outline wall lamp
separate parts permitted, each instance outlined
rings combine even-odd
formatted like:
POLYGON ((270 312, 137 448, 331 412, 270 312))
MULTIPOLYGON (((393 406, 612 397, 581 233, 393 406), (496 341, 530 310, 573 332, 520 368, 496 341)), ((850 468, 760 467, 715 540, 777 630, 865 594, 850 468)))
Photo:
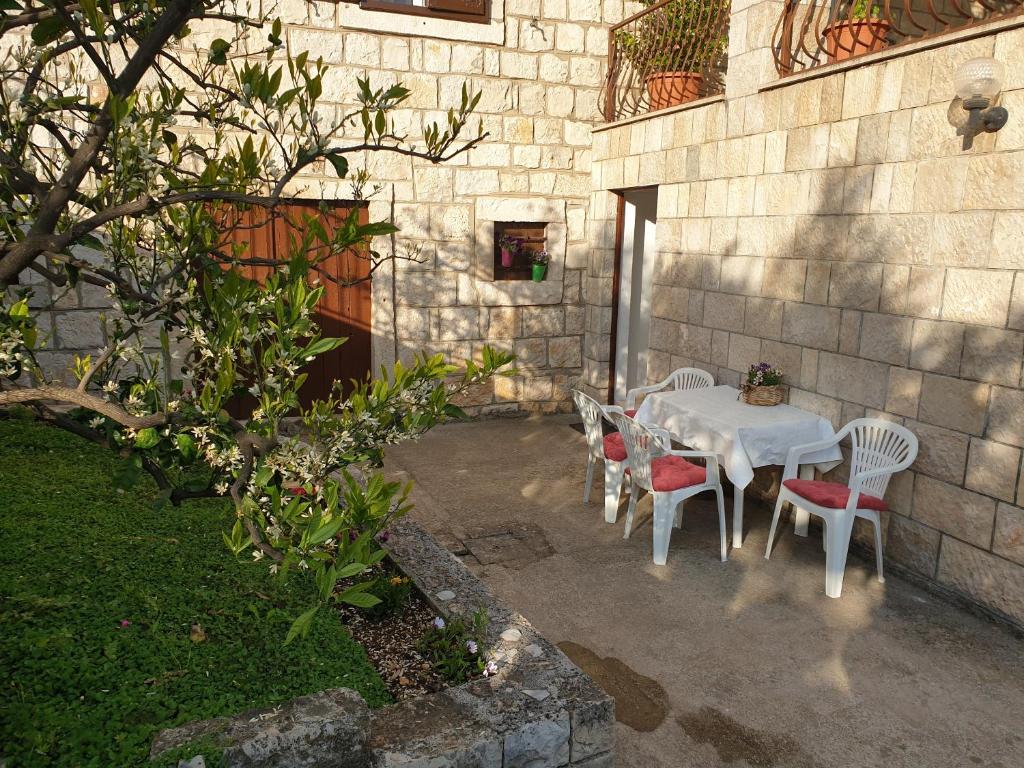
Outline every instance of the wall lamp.
POLYGON ((1001 90, 1005 69, 1002 63, 992 58, 978 57, 966 61, 959 66, 954 77, 955 90, 969 116, 966 124, 962 129, 964 151, 972 147, 974 137, 983 132, 993 133, 1002 128, 1008 120, 1008 111, 1003 107, 991 105, 1001 90))

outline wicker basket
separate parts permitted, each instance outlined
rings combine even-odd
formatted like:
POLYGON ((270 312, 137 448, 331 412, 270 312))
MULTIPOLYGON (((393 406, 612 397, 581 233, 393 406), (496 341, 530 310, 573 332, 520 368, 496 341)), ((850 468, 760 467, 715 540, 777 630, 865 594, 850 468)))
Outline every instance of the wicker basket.
POLYGON ((781 385, 759 386, 744 384, 741 391, 741 399, 748 404, 759 406, 773 406, 782 402, 783 398, 783 389, 781 385))

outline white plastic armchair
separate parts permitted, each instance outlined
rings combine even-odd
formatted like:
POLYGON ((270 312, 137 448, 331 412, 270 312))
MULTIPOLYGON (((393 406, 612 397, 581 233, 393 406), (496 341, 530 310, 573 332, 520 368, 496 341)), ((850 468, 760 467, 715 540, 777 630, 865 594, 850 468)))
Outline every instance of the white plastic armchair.
POLYGON ((628 391, 624 408, 628 411, 634 411, 637 407, 637 398, 642 394, 646 395, 666 389, 677 390, 688 390, 714 387, 714 377, 706 371, 697 368, 683 367, 673 372, 664 380, 652 385, 636 387, 628 391))
POLYGON ((603 421, 611 423, 610 414, 623 414, 622 409, 616 406, 605 406, 578 390, 572 390, 572 396, 578 411, 582 418, 588 446, 588 457, 584 495, 584 503, 589 502, 593 483, 594 467, 599 463, 603 465, 605 497, 604 502, 605 522, 616 523, 619 501, 628 463, 624 447, 621 447, 621 437, 616 434, 604 436, 603 421))
POLYGON ((668 432, 638 422, 619 410, 609 415, 622 435, 628 457, 631 491, 624 536, 629 537, 640 490, 645 490, 652 495, 654 508, 653 531, 653 560, 656 565, 665 565, 673 527, 679 527, 682 519, 682 504, 688 498, 704 491, 714 491, 717 499, 720 528, 720 556, 723 563, 727 558, 726 528, 723 492, 720 481, 718 457, 715 453, 689 450, 671 450, 668 432), (695 458, 704 459, 703 468, 686 460, 695 458))
POLYGON ((822 518, 825 527, 824 540, 826 555, 826 594, 834 599, 841 596, 844 573, 850 538, 855 518, 861 517, 872 522, 874 529, 877 572, 879 581, 884 583, 880 512, 888 509, 883 498, 892 475, 908 468, 916 458, 919 445, 915 435, 900 425, 878 419, 856 419, 841 429, 833 438, 792 448, 788 454, 764 558, 769 559, 783 504, 787 501, 822 518), (851 464, 848 484, 796 479, 802 458, 837 444, 847 437, 851 440, 851 464))

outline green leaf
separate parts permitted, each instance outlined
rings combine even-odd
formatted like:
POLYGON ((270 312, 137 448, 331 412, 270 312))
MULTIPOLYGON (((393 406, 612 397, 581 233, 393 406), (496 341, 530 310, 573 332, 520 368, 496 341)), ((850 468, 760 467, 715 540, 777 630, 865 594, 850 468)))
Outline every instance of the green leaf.
POLYGON ((26 300, 22 299, 15 303, 9 308, 8 313, 12 319, 21 318, 27 318, 29 315, 29 308, 26 300))
POLYGON ((331 154, 326 156, 327 160, 330 162, 339 178, 345 178, 348 172, 348 161, 343 155, 337 154, 331 154))
POLYGON ((68 28, 63 19, 58 16, 52 16, 41 21, 34 26, 31 34, 32 40, 36 45, 45 45, 58 39, 66 32, 68 28))
POLYGON ((296 637, 306 637, 310 629, 312 621, 320 606, 316 605, 302 614, 294 620, 287 634, 284 644, 286 646, 290 644, 296 637))
POLYGON ((337 572, 336 577, 338 579, 342 579, 357 575, 365 571, 367 566, 361 563, 355 562, 357 563, 351 563, 343 567, 337 572))
POLYGON ((157 445, 160 439, 159 434, 155 428, 151 427, 142 430, 137 433, 135 441, 135 446, 140 449, 147 449, 157 445))
POLYGON ((375 596, 362 591, 354 592, 347 590, 340 595, 338 599, 343 602, 361 608, 369 608, 378 604, 382 601, 375 596))
POLYGON ((216 65, 223 65, 227 63, 227 54, 230 50, 230 43, 221 38, 217 38, 210 44, 209 61, 216 65))
POLYGON ((337 348, 342 344, 344 340, 339 338, 328 338, 321 339, 307 346, 303 351, 304 356, 317 356, 337 348))
POLYGON ((185 459, 192 460, 197 454, 195 440, 189 435, 185 433, 180 433, 176 435, 175 440, 179 451, 185 459))

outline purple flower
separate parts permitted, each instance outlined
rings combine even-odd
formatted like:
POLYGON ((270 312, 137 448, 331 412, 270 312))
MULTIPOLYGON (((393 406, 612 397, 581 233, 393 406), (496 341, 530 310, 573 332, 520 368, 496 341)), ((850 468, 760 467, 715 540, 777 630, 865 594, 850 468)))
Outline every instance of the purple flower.
POLYGON ((390 534, 388 530, 384 530, 379 533, 378 539, 380 542, 385 543, 389 540, 390 534))
POLYGON ((433 621, 433 625, 436 629, 441 630, 445 628, 445 621, 440 617, 436 617, 433 621))
POLYGON ((486 677, 492 676, 496 674, 498 670, 497 664, 493 661, 489 661, 486 665, 483 671, 483 675, 486 677))
POLYGON ((127 619, 122 619, 118 625, 122 628, 126 628, 130 626, 131 625, 131 621, 127 619))
POLYGON ((478 646, 476 642, 472 640, 466 640, 466 647, 467 651, 471 654, 476 654, 478 651, 478 646))

